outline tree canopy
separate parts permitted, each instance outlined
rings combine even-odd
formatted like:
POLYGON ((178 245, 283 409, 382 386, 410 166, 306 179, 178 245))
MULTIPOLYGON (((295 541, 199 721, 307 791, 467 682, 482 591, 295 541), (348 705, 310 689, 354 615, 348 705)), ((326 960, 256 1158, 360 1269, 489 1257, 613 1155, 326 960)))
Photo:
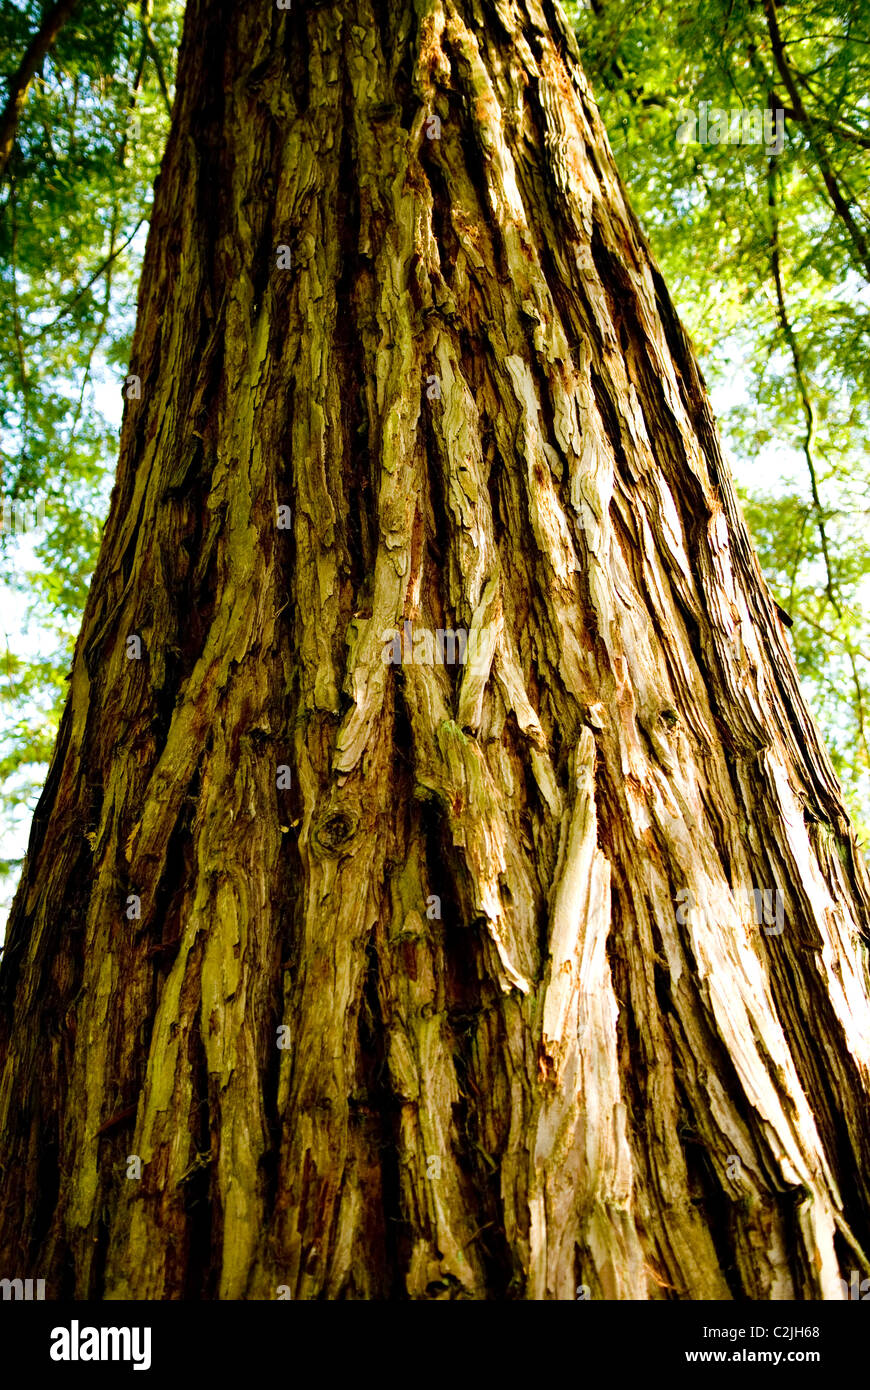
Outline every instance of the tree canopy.
POLYGON ((589 7, 572 6, 584 61, 630 196, 701 359, 766 576, 787 615, 799 670, 858 825, 865 834, 870 814, 870 683, 867 663, 870 481, 866 446, 870 381, 868 215, 870 12, 865 4, 801 3, 784 7, 752 0, 647 6, 632 0, 593 0, 589 7), (755 142, 721 142, 715 112, 782 110, 782 149, 755 142), (686 115, 700 116, 706 102, 707 141, 679 139, 686 115))
MULTIPOLYGON (((167 133, 176 53, 183 7, 175 1, 127 5, 106 0, 85 0, 70 12, 20 102, 0 193, 0 441, 3 526, 0 532, 0 577, 8 588, 29 596, 31 642, 6 641, 0 670, 3 734, 0 750, 3 814, 9 827, 21 806, 31 807, 42 782, 66 691, 65 679, 96 552, 113 476, 126 363, 135 316, 136 289, 155 178, 167 133)), ((0 14, 0 49, 6 55, 6 113, 23 62, 43 23, 40 4, 7 5, 0 14)))

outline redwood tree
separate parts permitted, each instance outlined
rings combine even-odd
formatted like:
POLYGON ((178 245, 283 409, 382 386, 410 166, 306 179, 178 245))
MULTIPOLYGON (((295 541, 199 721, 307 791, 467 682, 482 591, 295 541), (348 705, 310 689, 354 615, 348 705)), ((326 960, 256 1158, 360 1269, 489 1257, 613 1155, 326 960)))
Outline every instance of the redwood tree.
POLYGON ((173 118, 145 254, 115 490, 73 664, 70 694, 14 907, 0 977, 0 1241, 7 1275, 46 1277, 48 1297, 502 1299, 643 1298, 839 1299, 850 1267, 870 1274, 870 1009, 861 937, 870 895, 834 775, 799 690, 787 640, 746 533, 694 356, 623 192, 569 26, 554 0, 344 0, 279 8, 261 0, 189 0, 173 118), (408 634, 467 631, 466 660, 416 660, 408 634))

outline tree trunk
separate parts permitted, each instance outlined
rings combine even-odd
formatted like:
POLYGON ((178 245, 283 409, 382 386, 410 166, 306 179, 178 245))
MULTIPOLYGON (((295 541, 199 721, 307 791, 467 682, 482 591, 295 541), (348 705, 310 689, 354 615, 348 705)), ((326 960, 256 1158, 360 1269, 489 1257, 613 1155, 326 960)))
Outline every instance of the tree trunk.
POLYGON ((870 1015, 862 942, 869 889, 830 765, 799 691, 793 661, 736 503, 699 369, 626 201, 564 15, 551 0, 358 0, 268 10, 261 1, 189 0, 172 131, 157 190, 139 303, 118 476, 73 667, 70 695, 12 916, 0 983, 2 1163, 0 1242, 11 1274, 47 1278, 49 1297, 535 1299, 612 1298, 842 1298, 839 1274, 870 1267, 870 1015))

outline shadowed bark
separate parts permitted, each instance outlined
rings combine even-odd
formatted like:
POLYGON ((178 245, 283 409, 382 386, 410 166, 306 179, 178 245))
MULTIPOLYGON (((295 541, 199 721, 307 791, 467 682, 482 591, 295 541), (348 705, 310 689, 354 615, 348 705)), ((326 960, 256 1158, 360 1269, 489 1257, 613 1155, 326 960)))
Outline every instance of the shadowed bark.
POLYGON ((694 356, 626 202, 567 22, 550 0, 348 0, 271 11, 263 4, 189 0, 171 135, 156 193, 138 312, 117 481, 72 672, 70 695, 11 920, 0 980, 0 1243, 15 1274, 47 1277, 49 1297, 244 1298, 573 1299, 580 1283, 597 1299, 841 1298, 839 1269, 867 1268, 870 1014, 861 941, 869 895, 833 773, 801 696, 789 647, 745 531, 694 356), (425 660, 437 632, 468 633, 466 661, 425 660))

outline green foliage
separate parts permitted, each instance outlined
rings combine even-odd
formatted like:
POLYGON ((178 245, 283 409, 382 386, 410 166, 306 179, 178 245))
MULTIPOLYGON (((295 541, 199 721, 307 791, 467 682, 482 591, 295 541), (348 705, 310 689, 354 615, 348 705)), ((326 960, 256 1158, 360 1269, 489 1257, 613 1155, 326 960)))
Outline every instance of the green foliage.
MULTIPOLYGON (((0 189, 0 501, 46 505, 44 524, 34 531, 16 535, 7 524, 0 534, 0 578, 8 596, 27 595, 30 626, 42 634, 38 654, 7 651, 0 664, 3 735, 0 745, 0 813, 5 829, 21 821, 20 807, 32 806, 45 772, 66 690, 65 680, 96 553, 114 471, 124 378, 135 314, 136 291, 154 181, 168 130, 168 103, 183 10, 178 0, 124 4, 117 0, 81 0, 31 84, 18 124, 16 143, 0 189)), ((41 21, 42 7, 29 0, 0 11, 0 46, 10 78, 41 21)))
POLYGON ((585 66, 631 199, 702 362, 764 570, 778 601, 794 620, 791 636, 804 688, 834 760, 859 832, 870 828, 870 671, 870 551, 865 537, 870 495, 866 439, 870 422, 870 223, 864 209, 870 206, 870 9, 865 3, 799 3, 773 6, 765 0, 719 0, 651 6, 632 0, 593 0, 589 8, 570 5, 585 66), (702 100, 722 110, 781 108, 785 111, 783 149, 761 143, 685 143, 676 138, 689 110, 699 117, 702 100))

